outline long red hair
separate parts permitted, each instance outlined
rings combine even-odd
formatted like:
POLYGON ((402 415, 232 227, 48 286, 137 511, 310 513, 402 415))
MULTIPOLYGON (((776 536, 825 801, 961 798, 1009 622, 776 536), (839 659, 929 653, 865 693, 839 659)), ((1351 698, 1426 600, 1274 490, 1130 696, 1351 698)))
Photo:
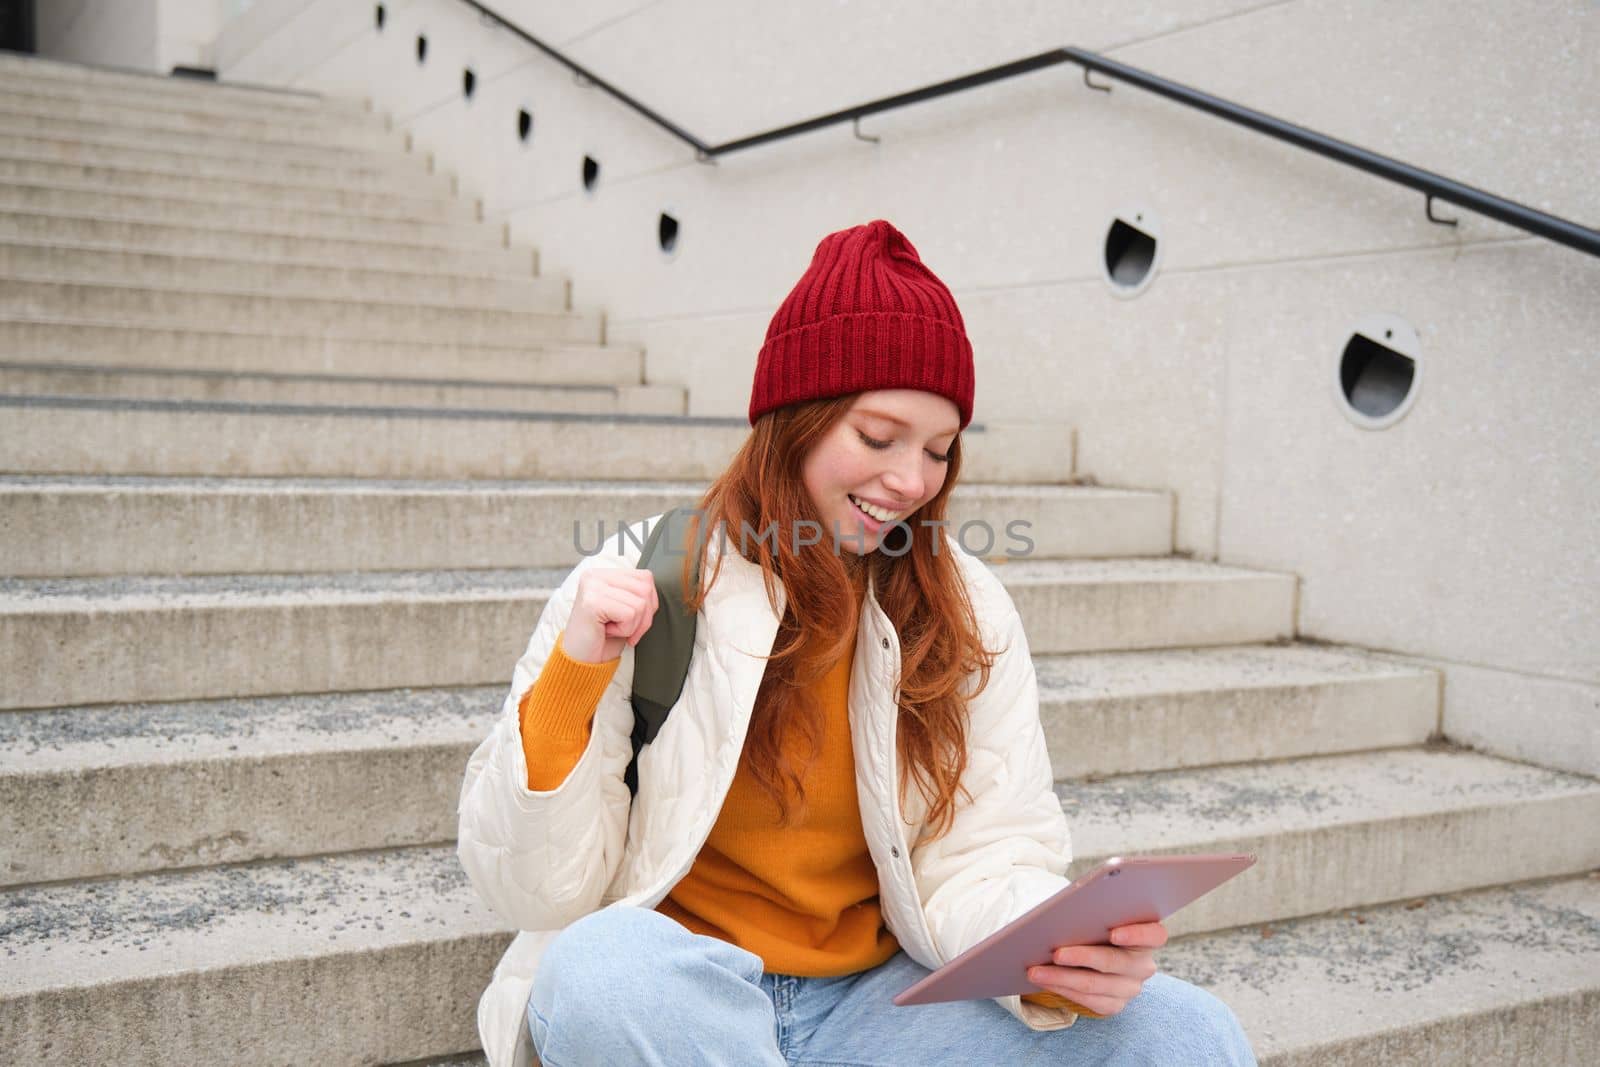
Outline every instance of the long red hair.
POLYGON ((797 551, 791 532, 802 519, 821 524, 801 478, 804 459, 851 407, 857 394, 781 407, 760 417, 734 459, 698 501, 699 517, 687 530, 684 575, 687 607, 697 612, 717 574, 704 575, 711 539, 701 532, 725 531, 717 543, 761 566, 769 601, 776 611, 779 580, 788 601, 757 697, 743 755, 750 773, 777 804, 783 824, 792 822, 791 797, 804 807, 802 776, 821 748, 822 710, 807 692, 841 657, 853 655, 853 634, 870 572, 877 599, 900 637, 902 665, 897 728, 902 803, 906 784, 914 779, 928 804, 927 823, 933 838, 944 834, 953 818, 959 783, 967 765, 966 702, 986 687, 997 653, 983 648, 973 607, 944 529, 923 523, 945 519, 946 503, 961 468, 960 435, 951 444, 945 480, 937 494, 905 520, 912 544, 893 543, 894 555, 876 550, 862 557, 844 547, 835 552, 830 535, 797 551), (782 742, 792 731, 803 739, 804 762, 796 764, 782 742), (703 581, 697 590, 692 580, 696 554, 703 581), (776 524, 778 537, 759 537, 776 524))

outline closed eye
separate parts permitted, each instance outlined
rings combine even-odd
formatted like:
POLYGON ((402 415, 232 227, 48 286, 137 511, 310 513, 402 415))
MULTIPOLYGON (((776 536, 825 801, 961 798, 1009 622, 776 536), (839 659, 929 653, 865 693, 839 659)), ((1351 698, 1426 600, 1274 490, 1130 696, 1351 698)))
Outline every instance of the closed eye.
MULTIPOLYGON (((887 448, 890 442, 875 439, 858 430, 858 435, 864 444, 875 450, 881 450, 887 448)), ((937 462, 946 463, 950 460, 950 454, 941 454, 928 449, 927 454, 937 462)))

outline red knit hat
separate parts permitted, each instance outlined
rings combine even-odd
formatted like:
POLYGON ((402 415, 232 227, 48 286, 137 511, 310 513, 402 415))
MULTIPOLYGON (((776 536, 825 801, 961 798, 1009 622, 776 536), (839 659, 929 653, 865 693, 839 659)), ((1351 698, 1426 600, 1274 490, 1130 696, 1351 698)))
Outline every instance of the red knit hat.
POLYGON ((890 223, 880 219, 825 236, 817 247, 809 268, 774 314, 758 357, 749 409, 752 426, 763 413, 788 404, 876 389, 907 388, 932 392, 949 398, 959 408, 961 429, 971 421, 974 387, 973 355, 961 315, 948 288, 922 262, 908 239, 890 223))

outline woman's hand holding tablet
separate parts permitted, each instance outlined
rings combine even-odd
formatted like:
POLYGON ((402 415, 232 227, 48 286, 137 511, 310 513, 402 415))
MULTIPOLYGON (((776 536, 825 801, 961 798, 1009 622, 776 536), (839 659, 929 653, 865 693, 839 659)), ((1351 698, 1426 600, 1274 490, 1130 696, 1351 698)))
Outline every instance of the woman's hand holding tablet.
POLYGON ((1165 945, 1168 935, 1161 922, 1120 925, 1109 931, 1109 945, 1062 946, 1054 951, 1050 963, 1029 968, 1027 976, 1030 981, 1063 1000, 1065 1006, 1095 1018, 1117 1014, 1139 993, 1144 982, 1157 972, 1153 951, 1165 945))
POLYGON ((1205 855, 1112 858, 897 995, 894 1004, 906 1005, 1051 992, 1100 1015, 1118 1012, 1155 971, 1153 952, 1167 941, 1162 920, 1255 863, 1253 854, 1211 854, 1205 855))

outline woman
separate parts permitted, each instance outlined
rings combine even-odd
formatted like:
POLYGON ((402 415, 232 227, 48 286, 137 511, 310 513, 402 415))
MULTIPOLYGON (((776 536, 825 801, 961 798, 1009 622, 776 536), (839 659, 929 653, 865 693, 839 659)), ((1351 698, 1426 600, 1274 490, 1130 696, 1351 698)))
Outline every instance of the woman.
POLYGON ((1233 1015, 1209 994, 1156 972, 1152 954, 1167 938, 1160 923, 1119 928, 1111 945, 1066 948, 1029 976, 1041 993, 909 1008, 893 1007, 892 996, 1065 886, 1070 847, 1039 720, 1035 674, 1021 622, 1003 585, 939 526, 961 466, 960 432, 972 419, 973 356, 955 300, 894 226, 880 220, 824 237, 807 271, 773 318, 755 370, 748 441, 698 504, 702 516, 683 545, 686 604, 697 613, 695 645, 681 699, 637 764, 637 795, 630 794, 632 649, 650 625, 659 600, 649 571, 636 568, 648 520, 582 561, 551 598, 519 663, 498 725, 471 757, 460 801, 459 857, 478 892, 519 931, 478 1006, 479 1030, 491 1065, 629 1064, 1255 1062, 1233 1015))

